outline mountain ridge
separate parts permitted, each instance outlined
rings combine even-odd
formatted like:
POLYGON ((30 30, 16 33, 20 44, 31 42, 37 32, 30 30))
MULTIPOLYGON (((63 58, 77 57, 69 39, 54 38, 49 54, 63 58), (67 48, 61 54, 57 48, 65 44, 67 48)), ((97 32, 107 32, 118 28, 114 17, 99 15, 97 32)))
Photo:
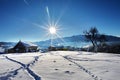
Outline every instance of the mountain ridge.
MULTIPOLYGON (((52 42, 53 40, 52 45, 57 46, 61 46, 59 45, 64 46, 74 46, 75 44, 78 45, 82 45, 83 46, 88 44, 88 42, 84 35, 72 35, 74 36, 63 37, 62 40, 60 38, 56 38, 52 40, 52 42)), ((50 46, 51 44, 50 45, 51 41, 50 39, 48 40, 42 41, 32 42, 34 43, 38 45, 38 46, 42 48, 46 48, 50 46)), ((120 42, 120 37, 110 35, 106 35, 107 41, 108 42, 120 42)), ((8 48, 13 46, 17 43, 15 42, 0 42, 0 47, 5 47, 6 48, 7 47, 8 48)))
MULTIPOLYGON (((55 46, 58 46, 58 44, 60 44, 61 43, 61 45, 66 46, 68 45, 69 46, 70 43, 70 46, 80 42, 79 43, 82 44, 82 43, 87 43, 88 41, 85 37, 84 35, 73 35, 73 36, 69 36, 69 37, 63 37, 62 40, 60 38, 56 38, 51 41, 54 41, 52 43, 55 46), (64 40, 64 42, 62 40, 64 40), (75 42, 77 42, 75 43, 75 42), (68 44, 67 44, 68 43, 68 44)), ((112 36, 112 35, 105 35, 106 36, 107 42, 120 42, 120 37, 117 37, 117 36, 112 36)), ((49 40, 45 40, 45 41, 39 41, 39 42, 35 42, 37 45, 39 45, 39 46, 42 45, 42 46, 50 46, 50 42, 51 42, 50 38, 49 40)), ((79 45, 79 44, 78 44, 79 45)))

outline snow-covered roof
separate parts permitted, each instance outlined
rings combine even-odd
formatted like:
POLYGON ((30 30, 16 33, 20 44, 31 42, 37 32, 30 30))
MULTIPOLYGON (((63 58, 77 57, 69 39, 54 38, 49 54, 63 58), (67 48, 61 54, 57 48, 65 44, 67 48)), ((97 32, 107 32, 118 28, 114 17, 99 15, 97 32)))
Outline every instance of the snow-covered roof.
POLYGON ((37 45, 30 42, 21 42, 25 47, 36 46, 37 46, 37 45))

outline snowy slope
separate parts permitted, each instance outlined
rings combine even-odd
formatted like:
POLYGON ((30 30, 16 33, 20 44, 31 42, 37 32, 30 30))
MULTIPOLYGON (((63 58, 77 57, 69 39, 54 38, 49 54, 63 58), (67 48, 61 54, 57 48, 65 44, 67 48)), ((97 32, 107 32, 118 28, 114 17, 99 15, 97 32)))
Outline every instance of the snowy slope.
POLYGON ((120 78, 120 69, 119 71, 120 65, 120 54, 114 54, 100 53, 94 54, 96 53, 84 52, 66 51, 53 51, 55 52, 41 53, 33 53, 11 54, 1 54, 0 57, 0 80, 119 80, 120 78))

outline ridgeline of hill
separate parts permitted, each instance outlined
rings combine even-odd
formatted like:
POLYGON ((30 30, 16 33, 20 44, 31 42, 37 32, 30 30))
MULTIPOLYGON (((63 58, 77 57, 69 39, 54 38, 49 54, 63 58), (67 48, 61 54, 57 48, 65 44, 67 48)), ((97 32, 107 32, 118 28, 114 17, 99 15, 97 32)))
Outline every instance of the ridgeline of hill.
MULTIPOLYGON (((59 38, 53 39, 53 44, 54 46, 58 46, 58 44, 60 44, 64 46, 65 45, 73 46, 73 45, 75 42, 79 44, 78 45, 84 46, 87 44, 83 45, 80 44, 84 43, 87 43, 88 42, 84 35, 76 35, 68 37, 63 37, 62 40, 59 38), (63 42, 63 40, 64 40, 64 41, 63 42)), ((120 42, 120 37, 113 36, 109 35, 106 35, 107 42, 120 42)), ((35 43, 40 46, 42 45, 43 46, 50 46, 50 41, 52 40, 45 40, 47 41, 43 41, 35 42, 35 43)))
MULTIPOLYGON (((79 43, 76 45, 79 45, 84 46, 88 44, 88 42, 84 35, 75 35, 73 36, 67 37, 63 37, 62 40, 59 38, 53 39, 52 45, 53 44, 55 46, 61 46, 59 45, 66 46, 74 46, 75 43, 79 43), (82 44, 83 42, 84 44, 85 45, 82 44)), ((42 48, 46 48, 50 46, 50 41, 52 40, 45 40, 47 41, 43 41, 33 42, 34 43, 38 45, 38 46, 42 48)), ((120 43, 120 37, 118 37, 110 35, 106 35, 107 42, 111 42, 115 43, 113 42, 117 43, 115 42, 120 43)), ((0 47, 7 48, 14 46, 16 43, 14 42, 0 42, 0 47)))

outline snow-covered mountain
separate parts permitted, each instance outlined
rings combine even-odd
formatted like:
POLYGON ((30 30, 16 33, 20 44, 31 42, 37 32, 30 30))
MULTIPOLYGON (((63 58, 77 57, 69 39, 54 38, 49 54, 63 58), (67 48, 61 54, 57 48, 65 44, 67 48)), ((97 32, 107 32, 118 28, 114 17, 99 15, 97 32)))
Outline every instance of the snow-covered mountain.
MULTIPOLYGON (((86 40, 84 36, 82 35, 75 35, 77 36, 64 37, 61 39, 62 38, 57 38, 52 40, 52 45, 55 46, 63 46, 61 45, 65 46, 69 46, 73 45, 77 42, 86 42, 86 40)), ((47 41, 43 41, 35 42, 36 44, 43 47, 47 47, 51 45, 51 40, 45 40, 47 41)))
MULTIPOLYGON (((84 46, 89 44, 91 42, 88 42, 84 35, 76 35, 68 37, 64 37, 61 39, 62 38, 57 38, 52 40, 52 45, 55 46, 68 46, 79 47, 84 46)), ((50 46, 51 40, 47 40, 43 41, 33 42, 34 43, 38 45, 38 46, 42 48, 46 48, 50 46)), ((106 35, 107 41, 108 42, 120 42, 120 37, 113 36, 109 35, 106 35)), ((7 48, 13 47, 16 43, 14 42, 0 42, 0 47, 7 48)))
POLYGON ((15 44, 14 42, 0 42, 0 54, 5 52, 5 48, 6 49, 12 48, 15 44))
POLYGON ((6 48, 10 48, 14 46, 16 43, 14 42, 0 42, 0 47, 6 48))
MULTIPOLYGON (((54 46, 58 46, 60 45, 63 46, 61 45, 66 46, 78 46, 79 47, 84 46, 88 44, 89 44, 89 43, 85 37, 84 35, 73 35, 75 36, 65 37, 61 38, 63 39, 57 38, 52 40, 53 47, 54 46)), ((120 42, 120 37, 113 36, 109 35, 106 35, 107 42, 120 42)), ((51 40, 45 40, 47 41, 43 41, 35 42, 36 44, 44 48, 45 47, 46 47, 50 46, 51 40)))

